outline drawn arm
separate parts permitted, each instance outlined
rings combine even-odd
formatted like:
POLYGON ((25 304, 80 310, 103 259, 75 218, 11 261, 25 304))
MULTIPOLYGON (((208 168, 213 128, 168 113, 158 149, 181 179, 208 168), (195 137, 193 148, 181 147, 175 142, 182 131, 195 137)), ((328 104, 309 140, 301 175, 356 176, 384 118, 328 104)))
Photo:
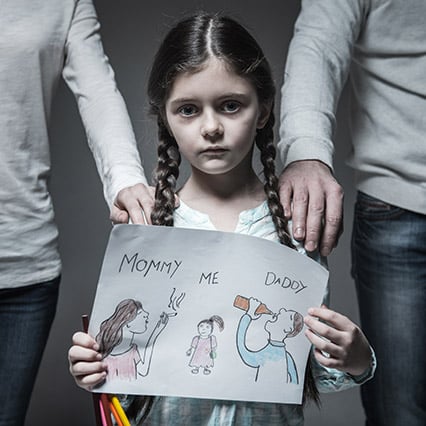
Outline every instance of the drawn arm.
POLYGON ((245 313, 241 318, 238 326, 237 333, 237 349, 242 360, 245 364, 251 367, 256 368, 260 367, 260 359, 259 352, 250 351, 246 346, 246 334, 249 326, 252 320, 250 316, 245 313))
POLYGON ((190 348, 187 350, 186 355, 189 356, 191 355, 193 350, 195 350, 198 344, 199 338, 199 336, 194 336, 194 338, 192 340, 190 348))
POLYGON ((299 382, 297 370, 295 362, 292 356, 289 352, 286 352, 287 364, 288 376, 288 383, 291 383, 298 384, 299 382))
POLYGON ((152 357, 154 346, 156 341, 158 337, 167 325, 169 319, 168 315, 163 312, 160 316, 160 318, 151 334, 145 347, 142 359, 142 366, 138 369, 138 374, 144 377, 148 375, 152 357))

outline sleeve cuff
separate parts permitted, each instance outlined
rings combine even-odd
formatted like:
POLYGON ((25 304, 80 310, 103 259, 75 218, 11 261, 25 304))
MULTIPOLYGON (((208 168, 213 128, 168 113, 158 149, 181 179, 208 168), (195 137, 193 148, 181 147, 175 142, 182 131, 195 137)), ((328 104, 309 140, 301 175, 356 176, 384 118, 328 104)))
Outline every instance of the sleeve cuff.
POLYGON ((371 361, 370 365, 366 370, 365 372, 360 375, 354 376, 348 373, 347 374, 352 378, 354 382, 358 384, 362 384, 369 380, 374 376, 377 365, 377 362, 374 350, 373 350, 370 345, 371 357, 371 361))

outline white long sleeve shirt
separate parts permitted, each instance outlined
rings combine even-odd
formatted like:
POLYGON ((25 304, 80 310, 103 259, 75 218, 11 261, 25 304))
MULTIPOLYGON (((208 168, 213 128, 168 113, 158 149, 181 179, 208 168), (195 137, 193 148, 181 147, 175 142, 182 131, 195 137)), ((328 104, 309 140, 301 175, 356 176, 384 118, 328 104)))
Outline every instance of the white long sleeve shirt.
POLYGON ((50 170, 48 131, 52 101, 61 74, 76 97, 80 113, 104 188, 105 197, 109 206, 120 189, 141 182, 146 183, 135 142, 135 138, 123 99, 117 89, 113 72, 104 53, 99 34, 99 23, 91 0, 1 0, 0 5, 0 260, 0 288, 18 287, 52 279, 60 273, 61 266, 57 246, 57 234, 51 200, 47 187, 50 170))
POLYGON ((349 74, 351 94, 351 126, 352 150, 348 164, 354 168, 357 188, 366 193, 394 205, 426 215, 426 24, 426 0, 302 0, 302 9, 297 21, 286 64, 285 82, 282 91, 280 141, 279 145, 284 164, 303 159, 318 159, 332 167, 333 146, 332 139, 335 126, 335 111, 342 88, 349 74))

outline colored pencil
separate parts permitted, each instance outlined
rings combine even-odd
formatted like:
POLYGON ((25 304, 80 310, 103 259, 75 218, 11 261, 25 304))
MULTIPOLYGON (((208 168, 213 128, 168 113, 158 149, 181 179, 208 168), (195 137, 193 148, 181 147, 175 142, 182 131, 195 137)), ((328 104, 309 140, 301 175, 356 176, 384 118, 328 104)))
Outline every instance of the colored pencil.
POLYGON ((101 421, 101 425, 103 426, 107 426, 107 423, 105 414, 101 400, 99 398, 99 409, 101 421))
POLYGON ((123 426, 131 426, 131 425, 119 401, 117 397, 113 395, 111 396, 110 396, 112 404, 113 404, 122 422, 123 426))
POLYGON ((124 426, 118 413, 114 405, 110 399, 109 403, 109 407, 111 411, 111 412, 115 419, 117 424, 117 426, 124 426))
POLYGON ((111 411, 109 407, 109 402, 108 395, 104 393, 102 393, 101 395, 100 393, 100 398, 105 415, 106 422, 106 426, 113 426, 112 421, 111 415, 111 411))

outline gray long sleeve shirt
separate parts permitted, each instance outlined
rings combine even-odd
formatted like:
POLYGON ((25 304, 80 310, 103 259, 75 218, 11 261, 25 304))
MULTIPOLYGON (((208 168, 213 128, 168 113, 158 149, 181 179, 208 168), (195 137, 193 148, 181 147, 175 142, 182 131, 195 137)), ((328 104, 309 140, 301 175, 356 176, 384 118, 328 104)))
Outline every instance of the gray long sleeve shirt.
POLYGON ((302 0, 302 9, 297 21, 287 60, 285 80, 282 91, 280 141, 279 145, 284 164, 303 159, 318 159, 331 166, 333 151, 332 139, 335 125, 335 111, 342 88, 349 74, 351 85, 351 133, 353 149, 348 162, 355 170, 357 189, 392 204, 426 215, 426 24, 426 0, 302 0))
POLYGON ((99 23, 91 0, 1 0, 0 5, 0 234, 0 288, 18 287, 52 279, 60 273, 60 262, 57 246, 57 234, 51 200, 47 188, 47 182, 50 172, 50 161, 48 141, 48 130, 52 100, 61 74, 77 99, 79 110, 104 188, 105 196, 109 205, 119 190, 139 182, 146 182, 140 162, 134 135, 123 100, 116 87, 113 72, 104 53, 99 34, 99 23))

